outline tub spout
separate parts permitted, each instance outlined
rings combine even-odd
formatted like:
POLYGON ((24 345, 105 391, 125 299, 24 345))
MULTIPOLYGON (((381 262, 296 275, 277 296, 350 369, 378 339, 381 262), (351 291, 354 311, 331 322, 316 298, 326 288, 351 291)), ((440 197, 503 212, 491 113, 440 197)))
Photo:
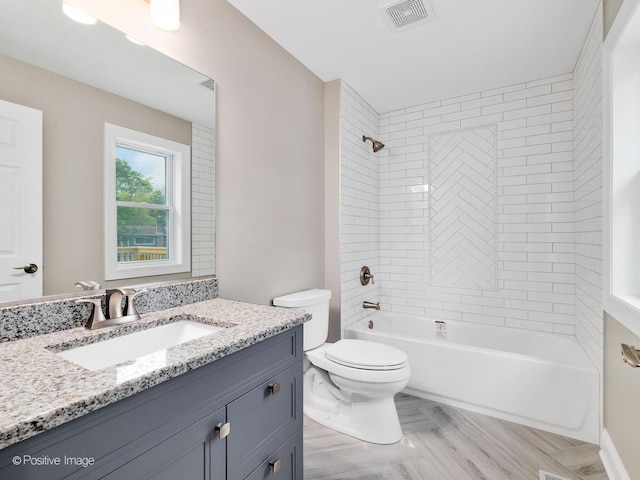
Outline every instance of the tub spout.
POLYGON ((374 302, 364 301, 363 304, 363 308, 366 309, 371 309, 380 310, 380 307, 379 302, 373 303, 374 302))

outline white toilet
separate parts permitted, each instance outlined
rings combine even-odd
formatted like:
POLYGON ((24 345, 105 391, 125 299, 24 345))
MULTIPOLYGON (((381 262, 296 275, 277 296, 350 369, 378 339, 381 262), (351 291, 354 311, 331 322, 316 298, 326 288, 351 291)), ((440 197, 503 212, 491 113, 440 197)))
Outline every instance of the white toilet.
POLYGON ((304 413, 317 422, 332 429, 371 443, 390 444, 401 440, 402 434, 393 396, 406 386, 410 376, 410 370, 406 353, 389 346, 369 341, 345 339, 332 344, 325 343, 328 334, 330 290, 313 289, 276 298, 272 301, 275 306, 302 309, 312 314, 312 319, 304 324, 304 380, 303 395, 304 413))

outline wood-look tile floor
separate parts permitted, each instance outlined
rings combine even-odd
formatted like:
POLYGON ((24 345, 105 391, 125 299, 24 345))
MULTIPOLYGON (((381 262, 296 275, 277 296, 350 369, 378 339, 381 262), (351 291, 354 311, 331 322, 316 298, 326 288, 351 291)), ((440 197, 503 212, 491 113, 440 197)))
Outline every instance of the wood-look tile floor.
POLYGON ((539 469, 573 480, 608 480, 599 456, 599 447, 594 445, 411 396, 401 394, 395 397, 404 437, 398 444, 384 446, 367 443, 328 429, 305 417, 304 424, 304 480, 539 480, 539 469))

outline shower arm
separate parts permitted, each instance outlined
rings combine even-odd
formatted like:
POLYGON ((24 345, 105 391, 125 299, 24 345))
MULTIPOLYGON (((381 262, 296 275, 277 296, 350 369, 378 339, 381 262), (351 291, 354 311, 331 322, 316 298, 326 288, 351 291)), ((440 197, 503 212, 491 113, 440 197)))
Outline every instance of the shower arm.
POLYGON ((362 137, 362 141, 365 142, 368 140, 370 140, 372 144, 372 148, 374 153, 375 153, 383 149, 385 145, 383 143, 368 136, 363 135, 362 137))

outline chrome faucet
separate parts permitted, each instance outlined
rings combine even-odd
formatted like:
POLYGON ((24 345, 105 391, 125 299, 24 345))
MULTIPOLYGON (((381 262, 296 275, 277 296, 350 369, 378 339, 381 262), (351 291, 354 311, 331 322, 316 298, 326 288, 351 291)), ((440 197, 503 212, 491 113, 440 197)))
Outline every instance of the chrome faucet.
POLYGON ((108 310, 108 318, 113 319, 119 318, 124 316, 122 302, 126 294, 124 289, 111 289, 106 291, 106 298, 108 310))
POLYGON ((363 304, 363 308, 367 309, 371 309, 380 310, 380 307, 379 302, 373 303, 374 302, 364 301, 363 304))
POLYGON ((94 306, 92 314, 86 326, 87 329, 96 329, 128 323, 139 319, 140 317, 134 306, 133 299, 140 293, 146 291, 145 289, 137 290, 130 288, 115 288, 106 291, 106 302, 108 317, 105 317, 101 305, 102 301, 100 298, 96 299, 82 299, 76 300, 76 303, 92 303, 94 306), (126 304, 123 308, 123 301, 126 297, 126 304))

